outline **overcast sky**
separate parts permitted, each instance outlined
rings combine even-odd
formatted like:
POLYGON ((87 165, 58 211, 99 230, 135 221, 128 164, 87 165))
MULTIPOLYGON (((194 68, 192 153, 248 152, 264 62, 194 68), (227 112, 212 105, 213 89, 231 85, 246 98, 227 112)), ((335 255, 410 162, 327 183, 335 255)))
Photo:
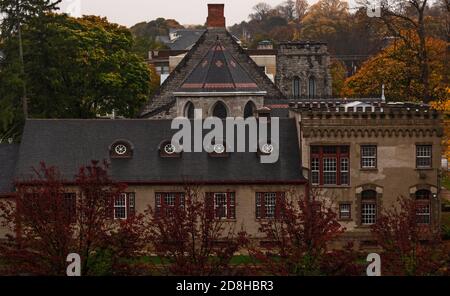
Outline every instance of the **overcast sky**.
MULTIPOLYGON (((152 20, 158 17, 171 18, 178 20, 181 24, 204 24, 207 16, 207 3, 225 3, 225 13, 227 20, 227 26, 246 20, 254 5, 262 1, 260 0, 224 0, 220 1, 214 0, 63 0, 62 7, 62 11, 74 11, 73 15, 80 16, 76 14, 90 14, 106 16, 110 21, 124 25, 131 26, 139 22, 152 20)), ((265 0, 263 1, 275 6, 285 1, 283 0, 265 0)), ((318 0, 307 0, 311 3, 315 3, 318 0)))

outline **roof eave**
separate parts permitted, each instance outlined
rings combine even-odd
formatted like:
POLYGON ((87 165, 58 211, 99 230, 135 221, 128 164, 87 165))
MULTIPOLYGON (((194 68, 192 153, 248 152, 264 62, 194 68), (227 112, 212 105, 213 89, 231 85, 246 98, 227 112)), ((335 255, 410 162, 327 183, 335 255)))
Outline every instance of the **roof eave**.
POLYGON ((189 97, 196 96, 203 97, 232 96, 264 96, 268 93, 265 91, 233 91, 231 92, 173 92, 173 95, 177 97, 189 97))

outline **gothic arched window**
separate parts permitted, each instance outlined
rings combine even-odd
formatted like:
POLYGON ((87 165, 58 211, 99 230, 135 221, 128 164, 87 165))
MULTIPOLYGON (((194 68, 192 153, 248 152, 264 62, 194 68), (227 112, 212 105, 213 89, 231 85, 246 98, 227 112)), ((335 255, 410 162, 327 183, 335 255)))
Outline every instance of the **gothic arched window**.
POLYGON ((308 92, 310 97, 315 97, 316 95, 316 84, 315 79, 314 77, 310 77, 309 80, 309 89, 308 87, 309 92, 308 92))
POLYGON ((251 101, 250 101, 245 105, 244 112, 244 118, 246 118, 254 116, 254 111, 255 113, 256 108, 255 104, 251 101))
POLYGON ((192 102, 188 102, 185 106, 184 111, 184 117, 188 118, 189 119, 194 119, 194 110, 195 110, 194 106, 192 102))
POLYGON ((217 102, 213 109, 213 116, 222 119, 226 119, 227 115, 227 109, 223 102, 217 102))
POLYGON ((300 85, 300 78, 296 76, 297 77, 294 77, 292 85, 292 93, 294 98, 299 98, 301 93, 300 90, 301 90, 300 85))

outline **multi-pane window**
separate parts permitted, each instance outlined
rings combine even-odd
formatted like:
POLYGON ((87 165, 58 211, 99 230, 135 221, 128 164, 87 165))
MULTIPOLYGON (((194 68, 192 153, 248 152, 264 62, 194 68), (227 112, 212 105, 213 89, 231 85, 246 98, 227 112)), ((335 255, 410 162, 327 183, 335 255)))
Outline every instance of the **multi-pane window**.
POLYGON ((416 148, 416 164, 417 168, 431 168, 432 166, 432 146, 430 145, 417 145, 416 148))
POLYGON ((366 169, 376 168, 377 166, 377 146, 373 145, 368 145, 364 146, 361 146, 361 168, 366 169))
POLYGON ((333 185, 337 184, 337 160, 336 156, 331 158, 324 158, 323 161, 323 169, 324 185, 333 185))
POLYGON ((320 162, 319 158, 312 158, 311 161, 311 181, 313 185, 319 185, 320 181, 320 162))
POLYGON ((376 223, 377 213, 377 201, 376 199, 377 195, 376 191, 370 190, 366 190, 361 193, 361 224, 364 225, 372 225, 376 223))
POLYGON ((115 198, 114 207, 114 218, 117 219, 126 219, 127 217, 127 211, 126 194, 121 194, 115 198))
POLYGON ((314 185, 349 185, 350 181, 349 172, 350 165, 349 160, 349 146, 311 146, 311 183, 314 185))
POLYGON ((236 206, 235 193, 233 192, 220 192, 212 193, 206 193, 208 212, 210 218, 219 219, 236 219, 236 209, 235 211, 236 206))
POLYGON ((418 224, 430 224, 431 220, 431 212, 430 195, 431 195, 430 191, 426 190, 420 190, 416 192, 415 196, 416 200, 415 199, 416 211, 416 220, 418 224))
POLYGON ((342 220, 347 220, 351 219, 351 204, 349 203, 343 203, 339 204, 339 218, 342 220))
POLYGON ((282 207, 283 207, 284 196, 285 196, 283 192, 263 192, 265 193, 259 192, 261 193, 256 193, 256 219, 266 219, 281 218, 283 215, 283 211, 282 207))
POLYGON ((135 211, 135 193, 121 193, 119 196, 115 197, 114 201, 114 205, 113 214, 114 219, 126 219, 134 215, 135 211))
POLYGON ((156 213, 158 216, 163 215, 167 216, 171 215, 174 211, 176 206, 179 206, 181 209, 184 208, 184 194, 182 193, 177 192, 161 193, 160 192, 155 194, 155 207, 156 213))

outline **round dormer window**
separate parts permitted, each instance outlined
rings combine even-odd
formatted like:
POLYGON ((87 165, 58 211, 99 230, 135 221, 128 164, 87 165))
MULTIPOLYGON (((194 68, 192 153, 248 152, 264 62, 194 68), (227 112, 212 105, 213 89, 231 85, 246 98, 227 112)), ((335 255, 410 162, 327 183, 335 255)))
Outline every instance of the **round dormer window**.
POLYGON ((274 146, 270 144, 265 144, 261 147, 261 151, 265 154, 271 154, 273 152, 274 148, 274 146))
POLYGON ((111 158, 130 158, 132 157, 133 151, 132 144, 126 140, 118 140, 109 147, 110 151, 110 154, 111 158))
POLYGON ((125 145, 121 144, 120 144, 116 146, 115 146, 114 150, 117 155, 124 155, 126 154, 128 149, 127 148, 125 145))
POLYGON ((171 155, 175 153, 176 152, 176 148, 173 144, 169 143, 164 146, 164 152, 169 155, 171 155))
POLYGON ((215 144, 213 148, 214 152, 217 154, 223 154, 226 150, 224 145, 222 144, 215 144))

